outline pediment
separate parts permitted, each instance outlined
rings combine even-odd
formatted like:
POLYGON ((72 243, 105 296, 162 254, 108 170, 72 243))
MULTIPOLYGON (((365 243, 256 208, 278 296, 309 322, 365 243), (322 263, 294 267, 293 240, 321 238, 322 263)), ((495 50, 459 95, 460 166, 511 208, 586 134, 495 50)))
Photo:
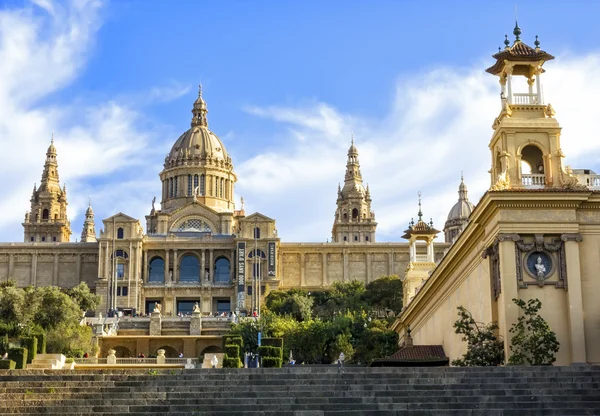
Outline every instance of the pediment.
POLYGON ((256 212, 244 218, 239 220, 241 222, 274 222, 275 220, 260 213, 256 212))
POLYGON ((139 220, 130 216, 127 215, 121 212, 120 212, 116 214, 103 220, 104 223, 111 222, 139 222, 139 220))

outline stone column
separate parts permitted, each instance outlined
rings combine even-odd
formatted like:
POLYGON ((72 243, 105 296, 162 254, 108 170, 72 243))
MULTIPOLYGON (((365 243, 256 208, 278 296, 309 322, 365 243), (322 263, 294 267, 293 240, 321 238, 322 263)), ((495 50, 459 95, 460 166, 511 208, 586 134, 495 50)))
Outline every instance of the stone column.
POLYGON ((201 263, 199 281, 201 284, 204 283, 205 279, 204 277, 205 275, 205 267, 206 269, 205 262, 205 251, 203 248, 201 251, 201 263))
POLYGON ((148 282, 149 281, 148 270, 148 254, 147 250, 143 250, 143 273, 142 280, 143 278, 144 282, 148 282))
POLYGON ((305 287, 306 286, 305 275, 305 258, 304 253, 300 253, 300 285, 301 287, 305 287))
POLYGON ((327 253, 322 253, 322 283, 321 283, 323 287, 326 287, 328 283, 327 272, 327 253))
POLYGON ((366 284, 367 284, 371 281, 372 277, 371 262, 371 253, 366 253, 366 284))
POLYGON ((231 250, 230 259, 230 280, 231 282, 235 282, 235 269, 236 265, 235 258, 235 250, 231 250))
POLYGON ((213 259, 214 253, 214 249, 210 248, 212 249, 209 249, 209 281, 211 284, 214 283, 214 257, 213 259))
POLYGON ((165 279, 165 284, 171 284, 171 280, 169 270, 170 272, 170 250, 166 248, 165 253, 165 273, 164 271, 165 276, 164 281, 165 279))
POLYGON ((174 248, 173 253, 173 280, 175 283, 179 283, 179 269, 178 254, 178 250, 174 248))
POLYGON ((164 364, 166 363, 165 350, 163 349, 158 349, 157 352, 157 364, 164 364))
POLYGON ((193 312, 190 321, 190 325, 189 334, 192 335, 201 335, 202 325, 201 316, 201 312, 197 311, 193 312))
POLYGON ((161 334, 162 328, 162 322, 161 313, 156 311, 155 311, 151 313, 150 323, 149 334, 150 335, 160 336, 161 334))
POLYGON ((109 365, 115 365, 116 363, 116 350, 112 349, 108 350, 107 363, 109 365))
POLYGON ((109 278, 109 263, 110 257, 109 242, 106 242, 104 253, 105 258, 104 259, 104 268, 102 276, 105 280, 109 278))
POLYGON ((581 278, 581 269, 578 242, 582 241, 582 237, 577 234, 575 235, 561 235, 565 245, 565 252, 568 281, 568 289, 567 293, 568 299, 569 339, 571 350, 571 363, 587 363, 585 336, 584 317, 581 278))
POLYGON ((511 351, 509 347, 512 336, 509 331, 513 323, 517 322, 519 315, 519 308, 512 301, 513 298, 519 298, 516 273, 516 260, 515 245, 514 241, 510 240, 499 239, 499 254, 501 285, 501 293, 497 300, 499 332, 504 339, 505 358, 507 362, 511 355, 511 351))

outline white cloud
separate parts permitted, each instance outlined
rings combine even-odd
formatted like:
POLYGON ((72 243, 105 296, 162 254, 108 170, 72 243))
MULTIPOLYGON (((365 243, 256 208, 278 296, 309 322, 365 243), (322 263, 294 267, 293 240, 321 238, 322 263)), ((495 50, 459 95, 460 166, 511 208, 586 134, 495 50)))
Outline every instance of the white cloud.
MULTIPOLYGON (((244 195, 250 210, 259 210, 276 219, 283 241, 323 241, 329 237, 335 209, 336 184, 343 179, 350 134, 354 129, 364 181, 369 183, 378 225, 379 241, 398 241, 409 220, 417 215, 417 191, 423 192, 423 212, 427 219, 432 217, 437 228, 442 230, 448 212, 457 199, 460 172, 464 171, 472 202, 476 203, 489 186, 489 170, 491 162, 488 145, 492 132, 491 125, 500 108, 498 80, 483 71, 487 62, 482 62, 475 68, 439 68, 423 75, 406 75, 397 82, 395 99, 388 114, 375 121, 344 113, 325 103, 317 102, 311 107, 250 107, 246 109, 249 113, 289 126, 288 140, 280 141, 281 147, 255 156, 237 166, 239 181, 236 193, 244 195)), ((599 157, 592 152, 600 147, 600 140, 589 135, 595 134, 594 117, 596 97, 600 95, 600 74, 596 71, 600 58, 596 53, 585 56, 565 56, 547 64, 547 73, 542 76, 546 98, 558 111, 557 118, 563 127, 562 146, 567 156, 567 162, 580 167, 598 168, 599 157)))

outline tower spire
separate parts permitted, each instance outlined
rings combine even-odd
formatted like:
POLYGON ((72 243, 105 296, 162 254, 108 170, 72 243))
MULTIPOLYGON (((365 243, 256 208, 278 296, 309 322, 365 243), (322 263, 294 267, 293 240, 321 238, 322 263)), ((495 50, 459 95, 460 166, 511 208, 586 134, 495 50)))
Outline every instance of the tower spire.
POLYGON ((418 195, 418 204, 419 208, 418 215, 419 221, 422 221, 422 209, 421 198, 422 194, 419 190, 418 195))
POLYGON ((193 105, 192 112, 193 115, 191 125, 192 127, 199 126, 208 127, 207 118, 207 112, 208 114, 207 105, 202 94, 202 85, 200 82, 198 90, 198 96, 196 100, 193 105))
POLYGON ((94 215, 91 203, 91 198, 90 196, 88 207, 85 214, 85 219, 83 225, 81 236, 81 242, 96 242, 97 240, 96 234, 95 232, 94 215))

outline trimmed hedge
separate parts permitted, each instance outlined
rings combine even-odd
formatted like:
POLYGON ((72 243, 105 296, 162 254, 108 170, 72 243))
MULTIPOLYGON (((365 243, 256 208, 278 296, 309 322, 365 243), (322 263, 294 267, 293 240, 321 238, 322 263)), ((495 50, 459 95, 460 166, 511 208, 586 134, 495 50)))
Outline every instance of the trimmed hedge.
POLYGON ((38 341, 36 337, 32 336, 25 336, 20 339, 22 347, 26 348, 28 352, 27 359, 27 363, 31 363, 36 356, 37 352, 37 345, 38 341))
POLYGON ((241 362, 239 358, 238 357, 232 358, 225 356, 223 360, 223 368, 240 368, 241 366, 241 362))
POLYGON ((243 360, 243 356, 244 352, 243 347, 243 339, 241 336, 235 335, 224 335, 223 338, 223 346, 224 350, 227 345, 235 344, 234 345, 239 345, 239 350, 238 359, 243 360))
POLYGON ((281 358, 269 357, 263 357, 262 360, 262 366, 265 368, 281 368, 282 366, 282 360, 281 358))
POLYGON ((10 348, 8 351, 8 356, 9 360, 13 360, 16 364, 15 369, 26 369, 28 350, 25 348, 20 348, 10 348))
POLYGON ((238 345, 232 344, 228 344, 227 346, 226 344, 224 351, 225 351, 225 355, 230 358, 237 358, 239 359, 240 352, 240 348, 238 345))
POLYGON ((4 334, 6 335, 0 336, 0 354, 3 355, 7 352, 9 348, 9 344, 8 335, 4 334))
POLYGON ((10 370, 15 369, 16 364, 15 361, 11 360, 0 360, 0 369, 8 369, 10 370))
POLYGON ((267 346, 278 347, 283 349, 283 338, 263 338, 261 341, 262 346, 267 346))
POLYGON ((47 334, 39 332, 41 333, 32 333, 31 336, 35 337, 37 340, 37 354, 46 354, 46 335, 47 334))
POLYGON ((260 356, 263 357, 279 358, 281 361, 283 358, 283 352, 282 348, 271 346, 261 346, 258 351, 260 356))

